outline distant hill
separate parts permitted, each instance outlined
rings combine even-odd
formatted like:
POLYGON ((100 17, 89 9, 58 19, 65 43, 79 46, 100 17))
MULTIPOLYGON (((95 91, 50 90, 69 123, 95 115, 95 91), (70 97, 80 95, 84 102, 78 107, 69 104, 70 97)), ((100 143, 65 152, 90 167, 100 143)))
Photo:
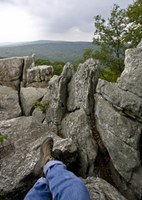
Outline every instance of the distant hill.
POLYGON ((60 61, 69 62, 67 61, 74 63, 77 59, 82 57, 83 51, 88 48, 96 49, 95 48, 97 47, 90 42, 72 42, 58 41, 54 41, 42 40, 40 41, 28 42, 9 44, 7 44, 3 46, 0 46, 0 57, 22 56, 32 55, 30 54, 34 53, 36 54, 36 58, 39 58, 48 59, 52 61, 60 61))

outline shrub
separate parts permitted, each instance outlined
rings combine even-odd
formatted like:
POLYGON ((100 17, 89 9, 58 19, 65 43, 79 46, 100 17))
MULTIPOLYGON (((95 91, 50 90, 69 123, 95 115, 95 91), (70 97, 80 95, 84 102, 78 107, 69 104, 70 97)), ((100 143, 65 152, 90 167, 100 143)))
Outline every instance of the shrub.
POLYGON ((3 143, 6 139, 7 141, 7 136, 5 135, 0 134, 0 143, 3 143))
POLYGON ((49 103, 47 102, 49 101, 41 101, 37 100, 37 102, 36 100, 34 104, 35 108, 36 108, 40 110, 41 110, 44 114, 48 108, 49 103))
POLYGON ((110 82, 116 82, 118 77, 120 77, 121 73, 110 68, 101 68, 100 71, 100 78, 106 80, 110 82))

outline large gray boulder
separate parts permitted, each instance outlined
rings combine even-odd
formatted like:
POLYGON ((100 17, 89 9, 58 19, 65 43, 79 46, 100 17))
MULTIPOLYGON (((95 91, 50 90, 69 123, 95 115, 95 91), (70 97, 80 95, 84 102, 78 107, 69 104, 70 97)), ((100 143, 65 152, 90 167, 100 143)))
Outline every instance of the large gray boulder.
MULTIPOLYGON (((142 191, 142 180, 141 176, 142 168, 141 164, 142 152, 141 142, 142 140, 142 86, 142 48, 137 48, 135 49, 130 49, 126 51, 125 68, 120 77, 116 83, 109 83, 106 81, 99 80, 97 87, 97 93, 95 96, 95 111, 96 125, 99 132, 102 140, 109 153, 112 162, 115 168, 121 177, 120 180, 124 179, 126 181, 127 185, 125 190, 130 189, 138 196, 138 200, 140 198, 142 191)), ((118 177, 113 179, 118 187, 118 177)))
POLYGON ((122 196, 114 187, 104 180, 100 178, 90 177, 89 177, 85 180, 84 181, 90 193, 91 200, 126 200, 125 197, 122 196))
POLYGON ((48 83, 48 82, 51 78, 53 75, 53 71, 54 71, 52 66, 41 65, 43 66, 39 66, 33 67, 27 70, 27 86, 42 87, 47 87, 48 83))
POLYGON ((136 48, 134 49, 130 49, 126 50, 125 63, 125 68, 121 75, 120 79, 118 80, 118 84, 121 89, 125 91, 128 91, 136 95, 141 98, 142 98, 142 77, 141 79, 142 72, 142 49, 140 48, 136 48))
POLYGON ((32 115, 33 109, 34 111, 36 101, 41 101, 41 100, 46 93, 47 91, 47 89, 43 88, 36 88, 32 87, 28 87, 26 88, 21 88, 20 94, 21 104, 23 110, 23 114, 27 116, 32 115))
POLYGON ((27 73, 28 69, 30 69, 34 67, 35 65, 35 54, 31 55, 33 56, 27 56, 23 57, 24 63, 23 67, 22 78, 21 87, 26 87, 27 85, 27 73))
POLYGON ((68 87, 69 94, 68 103, 67 101, 68 111, 72 112, 77 109, 83 108, 85 111, 87 115, 89 115, 93 112, 93 108, 94 104, 93 101, 94 97, 93 95, 95 92, 96 85, 98 81, 98 77, 99 75, 98 70, 98 66, 97 62, 92 59, 88 59, 85 63, 79 65, 77 71, 71 80, 71 81, 69 84, 69 89, 68 87))
POLYGON ((32 172, 33 168, 39 157, 39 151, 36 147, 40 145, 41 141, 42 141, 47 137, 47 133, 46 128, 33 118, 31 117, 19 117, 21 118, 17 118, 5 121, 1 121, 0 124, 0 133, 7 136, 7 139, 1 144, 0 145, 1 152, 0 163, 0 188, 5 192, 11 191, 15 188, 18 188, 20 185, 20 181, 26 176, 32 172))
POLYGON ((7 58, 5 59, 0 59, 0 85, 2 85, 14 88, 14 89, 18 90, 20 86, 20 79, 22 75, 22 73, 24 62, 22 58, 7 58))
POLYGON ((91 127, 91 125, 84 110, 82 109, 76 111, 66 115, 62 121, 61 128, 61 135, 66 138, 71 138, 74 142, 75 144, 78 148, 79 158, 80 168, 79 173, 84 177, 86 177, 87 174, 92 175, 93 175, 94 171, 94 164, 97 154, 98 147, 93 139, 91 127))
MULTIPOLYGON (((8 197, 8 200, 15 199, 18 192, 22 193, 27 190, 30 185, 35 178, 31 176, 35 165, 39 158, 40 148, 43 141, 48 137, 53 137, 54 141, 54 146, 53 150, 57 149, 62 151, 62 154, 69 157, 71 160, 66 159, 65 161, 70 164, 69 162, 74 162, 76 158, 77 154, 77 148, 74 143, 70 138, 64 139, 59 137, 53 133, 48 132, 47 126, 40 123, 34 118, 30 116, 31 117, 21 117, 0 122, 0 132, 2 136, 7 136, 7 139, 2 143, 0 143, 0 187, 1 191, 5 194, 13 192, 13 196, 8 197)), ((7 199, 6 197, 5 195, 5 199, 7 199)))
POLYGON ((125 116, 121 115, 118 111, 117 113, 114 108, 100 95, 96 95, 95 99, 96 101, 96 107, 95 111, 97 126, 99 132, 103 142, 108 151, 112 161, 114 165, 117 170, 125 180, 129 181, 131 178, 133 170, 139 166, 140 162, 138 144, 141 132, 142 125, 141 124, 130 119, 125 116))
POLYGON ((21 109, 19 103, 19 99, 18 92, 12 88, 10 87, 4 86, 0 86, 0 121, 3 120, 19 117, 22 113, 21 114, 21 109))
POLYGON ((59 129, 59 127, 61 123, 61 121, 64 115, 67 111, 67 106, 68 88, 68 84, 73 74, 73 66, 69 63, 67 63, 64 67, 62 74, 59 76, 53 76, 49 82, 48 90, 46 95, 44 96, 43 101, 48 101, 49 103, 48 109, 46 113, 46 119, 47 123, 51 129, 53 128, 55 132, 55 129, 59 129))
POLYGON ((122 90, 119 86, 119 83, 111 83, 104 80, 99 80, 97 87, 97 93, 101 94, 107 101, 111 102, 112 105, 117 109, 121 111, 132 118, 138 120, 138 121, 142 122, 142 98, 134 94, 128 90, 126 91, 122 90))

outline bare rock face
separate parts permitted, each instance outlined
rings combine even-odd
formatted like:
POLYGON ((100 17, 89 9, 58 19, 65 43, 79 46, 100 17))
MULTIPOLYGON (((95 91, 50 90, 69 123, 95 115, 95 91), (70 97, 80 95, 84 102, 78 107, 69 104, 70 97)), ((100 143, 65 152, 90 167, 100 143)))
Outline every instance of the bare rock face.
POLYGON ((15 118, 20 116, 21 114, 21 109, 19 104, 19 100, 18 93, 17 91, 10 87, 4 86, 0 86, 0 121, 3 120, 5 120, 15 118))
POLYGON ((47 133, 46 128, 36 121, 35 120, 34 118, 30 117, 19 117, 21 118, 17 118, 5 121, 1 121, 0 124, 0 133, 7 136, 7 139, 1 144, 0 145, 1 156, 0 157, 0 188, 5 192, 10 191, 15 188, 18 188, 20 185, 20 181, 26 176, 32 172, 33 168, 39 157, 39 148, 37 151, 37 147, 40 143, 42 141, 47 137, 47 133))
POLYGON ((83 109, 79 109, 74 112, 70 113, 71 114, 66 115, 62 121, 61 128, 62 126, 61 133, 65 138, 71 138, 74 142, 75 144, 78 148, 79 159, 78 161, 80 165, 80 171, 79 169, 80 174, 84 177, 86 177, 86 175, 93 175, 94 171, 94 163, 97 155, 97 151, 98 149, 97 145, 93 139, 91 127, 86 114, 84 110, 83 109))
MULTIPOLYGON (((14 199, 14 195, 18 194, 20 187, 23 193, 24 189, 30 186, 32 179, 33 181, 32 173, 34 166, 39 159, 40 147, 43 141, 48 137, 52 136, 54 140, 54 150, 56 149, 61 150, 63 154, 69 156, 72 161, 76 158, 77 152, 77 148, 71 139, 63 139, 59 137, 53 133, 49 133, 46 126, 38 122, 35 118, 30 116, 31 117, 21 117, 13 119, 0 122, 0 132, 3 136, 7 136, 7 138, 4 142, 0 144, 0 188, 3 193, 7 193, 16 189, 16 193, 8 197, 9 200, 14 199)), ((66 158, 65 162, 69 162, 68 158, 66 158)), ((7 197, 4 198, 7 199, 7 197)))
POLYGON ((84 181, 85 183, 88 189, 89 189, 91 200, 127 200, 115 189, 117 188, 115 188, 104 180, 99 178, 89 177, 85 180, 84 181))
MULTIPOLYGON (((97 87, 97 93, 95 96, 95 115, 97 128, 100 134, 102 140, 109 153, 113 164, 115 168, 124 179, 127 183, 126 189, 131 188, 136 195, 139 200, 142 192, 142 179, 141 174, 142 168, 141 164, 142 152, 141 142, 142 142, 142 93, 142 48, 137 48, 135 49, 130 49, 126 51, 125 68, 117 82, 118 83, 108 83, 107 81, 99 80, 97 87)), ((132 198, 127 195, 128 200, 132 198)), ((116 183, 117 186, 117 180, 116 183)))
POLYGON ((96 85, 98 80, 99 73, 98 72, 97 62, 96 62, 92 59, 88 59, 84 64, 80 64, 77 70, 70 83, 69 84, 69 91, 68 106, 68 110, 71 112, 77 109, 83 108, 85 111, 87 115, 90 115, 92 113, 93 109, 93 101, 94 97, 93 95, 95 92, 96 85))
POLYGON ((34 67, 35 65, 35 59, 34 54, 31 56, 27 56, 23 57, 24 61, 24 65, 23 69, 22 78, 21 87, 26 87, 27 85, 27 81, 28 83, 27 78, 27 73, 28 69, 30 69, 34 67))
POLYGON ((0 59, 0 85, 2 85, 14 88, 14 89, 18 90, 20 86, 20 82, 19 78, 20 79, 22 75, 22 73, 24 62, 22 58, 8 58, 6 59, 0 59))
POLYGON ((141 48, 137 48, 135 49, 130 49, 126 50, 125 64, 125 68, 119 80, 118 79, 118 84, 121 89, 125 91, 128 91, 132 93, 141 98, 142 98, 142 87, 141 89, 142 81, 141 77, 142 71, 142 50, 141 48))
POLYGON ((92 59, 80 64, 75 74, 71 64, 67 63, 64 68, 62 74, 51 78, 53 71, 53 67, 42 66, 38 68, 34 66, 34 56, 20 58, 0 59, 0 96, 0 135, 6 136, 7 139, 0 143, 0 189, 4 198, 10 200, 19 199, 19 194, 23 194, 32 184, 35 179, 33 176, 33 169, 39 157, 40 147, 45 138, 49 136, 53 137, 54 141, 54 151, 58 150, 61 151, 62 160, 66 163, 69 169, 74 168, 73 172, 83 177, 90 176, 96 176, 103 177, 96 171, 100 167, 105 168, 110 172, 104 175, 110 176, 109 182, 118 188, 119 192, 112 186, 102 179, 94 177, 88 177, 85 183, 90 191, 92 200, 98 199, 105 200, 125 200, 121 193, 129 200, 140 200, 142 192, 142 113, 142 49, 140 43, 136 49, 131 49, 126 51, 125 68, 121 76, 116 83, 112 83, 102 80, 98 80, 98 63, 92 59), (48 102, 48 106, 43 113, 42 109, 35 109, 35 100, 40 101, 39 107, 44 106, 44 102, 48 102), (48 81, 48 88, 40 88, 47 86, 48 81), (102 157, 106 159, 104 163, 102 157), (19 117, 21 114, 26 116, 19 117))
POLYGON ((104 144, 108 151, 114 165, 117 170, 121 175, 123 177, 128 181, 131 179, 132 174, 133 170, 139 166, 140 162, 138 144, 141 132, 141 128, 142 128, 141 124, 132 120, 127 118, 127 117, 122 115, 118 112, 116 112, 114 108, 105 100, 100 96, 102 95, 96 95, 96 108, 95 113, 97 118, 97 124, 98 130, 100 134, 104 144), (127 155, 127 160, 126 158, 127 155))
POLYGON ((35 107, 35 102, 37 101, 41 101, 41 100, 46 93, 47 91, 47 89, 41 88, 28 87, 26 88, 21 88, 20 96, 21 100, 21 104, 23 111, 24 115, 28 116, 32 115, 32 113, 35 107))
POLYGON ((141 41, 138 45, 137 48, 142 48, 142 39, 141 41))
POLYGON ((71 64, 69 63, 67 63, 64 67, 62 74, 59 76, 53 76, 50 81, 49 84, 47 94, 44 96, 43 101, 48 101, 49 103, 48 109, 46 113, 46 120, 51 130, 53 128, 55 132, 55 128, 57 131, 56 133, 57 133, 62 119, 64 115, 67 111, 67 105, 66 107, 67 97, 68 84, 73 74, 73 69, 71 64))
POLYGON ((52 66, 41 65, 43 66, 32 67, 32 68, 27 70, 27 86, 32 86, 36 87, 34 86, 41 87, 47 87, 48 84, 47 84, 49 80, 50 80, 53 75, 53 71, 54 71, 52 66))

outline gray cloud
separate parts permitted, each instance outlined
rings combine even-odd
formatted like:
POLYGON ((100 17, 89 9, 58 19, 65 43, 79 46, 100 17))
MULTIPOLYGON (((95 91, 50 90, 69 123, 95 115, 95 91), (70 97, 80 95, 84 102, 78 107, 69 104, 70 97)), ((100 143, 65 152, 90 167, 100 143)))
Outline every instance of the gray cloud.
POLYGON ((93 26, 94 20, 94 16, 100 14, 104 17, 107 18, 114 3, 119 4, 121 8, 129 6, 127 5, 133 2, 133 0, 104 0, 100 1, 96 0, 0 0, 0 4, 2 4, 7 3, 18 7, 19 9, 23 10, 31 16, 35 22, 38 28, 42 33, 44 36, 48 33, 60 34, 67 33, 72 30, 77 30, 83 32, 93 32, 94 28, 93 26))
MULTIPOLYGON (((119 0, 106 0, 102 1, 94 0, 63 0, 44 0, 40 1, 30 0, 20 0, 21 4, 25 6, 28 10, 29 13, 34 16, 39 18, 43 25, 43 26, 47 27, 44 29, 51 32, 58 32, 60 33, 65 32, 74 27, 78 27, 80 30, 85 31, 87 32, 92 30, 93 18, 95 15, 100 14, 106 17, 109 13, 113 3, 117 3, 118 4, 122 7, 126 7, 127 4, 132 2, 132 0, 123 0, 123 2, 119 0)), ((18 0, 16 1, 19 2, 18 0)))

